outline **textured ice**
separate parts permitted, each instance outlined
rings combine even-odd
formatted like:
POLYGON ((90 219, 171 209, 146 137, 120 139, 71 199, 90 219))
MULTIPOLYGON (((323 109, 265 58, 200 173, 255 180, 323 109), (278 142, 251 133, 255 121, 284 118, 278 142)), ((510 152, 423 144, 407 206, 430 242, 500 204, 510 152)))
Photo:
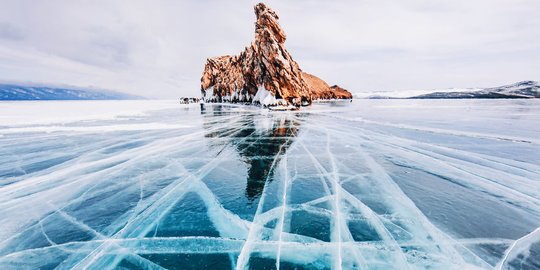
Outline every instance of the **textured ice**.
POLYGON ((267 90, 266 90, 264 86, 259 86, 258 90, 253 99, 253 102, 258 102, 262 105, 268 106, 269 105, 276 104, 277 102, 276 98, 267 90))
POLYGON ((540 269, 540 259, 540 102, 533 100, 364 100, 351 103, 318 104, 297 112, 270 112, 256 107, 208 104, 202 113, 197 106, 177 105, 167 101, 137 101, 65 103, 59 109, 52 103, 0 103, 0 246, 0 269, 383 269, 540 269), (14 120, 26 111, 53 108, 18 124, 14 120), (77 105, 105 113, 87 115, 75 114, 77 105))

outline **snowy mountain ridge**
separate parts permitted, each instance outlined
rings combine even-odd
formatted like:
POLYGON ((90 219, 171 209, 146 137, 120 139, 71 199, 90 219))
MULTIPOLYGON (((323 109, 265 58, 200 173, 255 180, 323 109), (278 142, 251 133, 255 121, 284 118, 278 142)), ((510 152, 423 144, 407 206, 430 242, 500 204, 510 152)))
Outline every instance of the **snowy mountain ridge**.
POLYGON ((375 92, 361 92, 355 93, 355 98, 377 99, 394 98, 409 98, 432 99, 443 99, 480 98, 540 98, 540 83, 537 81, 522 81, 513 84, 496 87, 484 88, 454 88, 438 90, 418 90, 375 92))
POLYGON ((20 83, 0 83, 0 100, 112 100, 135 99, 144 99, 142 97, 123 93, 106 90, 90 88, 86 88, 71 86, 57 86, 42 84, 20 83))

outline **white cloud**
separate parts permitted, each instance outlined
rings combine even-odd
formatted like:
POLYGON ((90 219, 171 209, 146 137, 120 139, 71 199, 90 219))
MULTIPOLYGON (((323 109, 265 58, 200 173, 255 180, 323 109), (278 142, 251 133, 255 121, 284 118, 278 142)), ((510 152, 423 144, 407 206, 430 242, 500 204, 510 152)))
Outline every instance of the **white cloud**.
MULTIPOLYGON (((540 2, 533 0, 481 0, 431 1, 425 0, 383 1, 301 1, 266 1, 277 12, 288 37, 286 45, 304 70, 316 74, 332 84, 340 84, 351 90, 393 90, 427 88, 490 86, 528 79, 539 80, 540 60, 540 2)), ((200 75, 207 57, 225 54, 237 54, 252 41, 254 17, 252 7, 256 1, 175 1, 171 0, 151 1, 106 0, 88 1, 60 1, 0 0, 0 79, 102 87, 152 97, 176 97, 184 95, 198 95, 200 75)))

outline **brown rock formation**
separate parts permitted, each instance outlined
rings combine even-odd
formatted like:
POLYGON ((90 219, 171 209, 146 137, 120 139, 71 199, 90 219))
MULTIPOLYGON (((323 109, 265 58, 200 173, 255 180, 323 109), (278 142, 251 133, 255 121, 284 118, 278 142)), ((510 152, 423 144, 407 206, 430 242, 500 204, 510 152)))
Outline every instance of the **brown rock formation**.
POLYGON ((203 97, 206 101, 220 102, 224 101, 237 102, 252 102, 267 105, 280 103, 293 104, 298 104, 302 101, 311 102, 312 99, 345 97, 349 98, 353 95, 344 95, 343 91, 348 92, 343 89, 335 92, 321 79, 303 72, 285 48, 284 44, 286 37, 278 22, 279 18, 275 12, 262 3, 255 5, 255 12, 257 20, 255 24, 255 40, 242 52, 236 56, 221 56, 208 59, 201 80, 201 89, 203 97))
POLYGON ((330 87, 330 88, 335 96, 334 98, 337 99, 351 99, 353 98, 352 93, 345 89, 337 85, 334 85, 330 87))
POLYGON ((313 75, 303 72, 302 71, 302 75, 310 90, 312 100, 322 99, 320 100, 335 99, 352 99, 352 94, 348 91, 336 85, 330 87, 326 82, 319 78, 313 75))

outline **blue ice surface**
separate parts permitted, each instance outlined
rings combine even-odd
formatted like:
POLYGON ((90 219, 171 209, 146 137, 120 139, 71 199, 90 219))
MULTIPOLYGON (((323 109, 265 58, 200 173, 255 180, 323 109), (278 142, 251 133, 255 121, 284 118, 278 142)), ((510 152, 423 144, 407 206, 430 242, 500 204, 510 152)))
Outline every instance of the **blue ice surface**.
POLYGON ((179 105, 177 109, 152 111, 142 116, 66 123, 60 129, 54 124, 35 124, 22 128, 0 124, 0 269, 461 269, 540 269, 540 102, 536 100, 356 100, 351 103, 316 104, 296 112, 272 112, 249 106, 208 104, 203 112, 197 106, 179 105), (140 129, 106 129, 123 125, 139 125, 140 129), (152 128, 154 124, 167 125, 171 128, 152 128))

